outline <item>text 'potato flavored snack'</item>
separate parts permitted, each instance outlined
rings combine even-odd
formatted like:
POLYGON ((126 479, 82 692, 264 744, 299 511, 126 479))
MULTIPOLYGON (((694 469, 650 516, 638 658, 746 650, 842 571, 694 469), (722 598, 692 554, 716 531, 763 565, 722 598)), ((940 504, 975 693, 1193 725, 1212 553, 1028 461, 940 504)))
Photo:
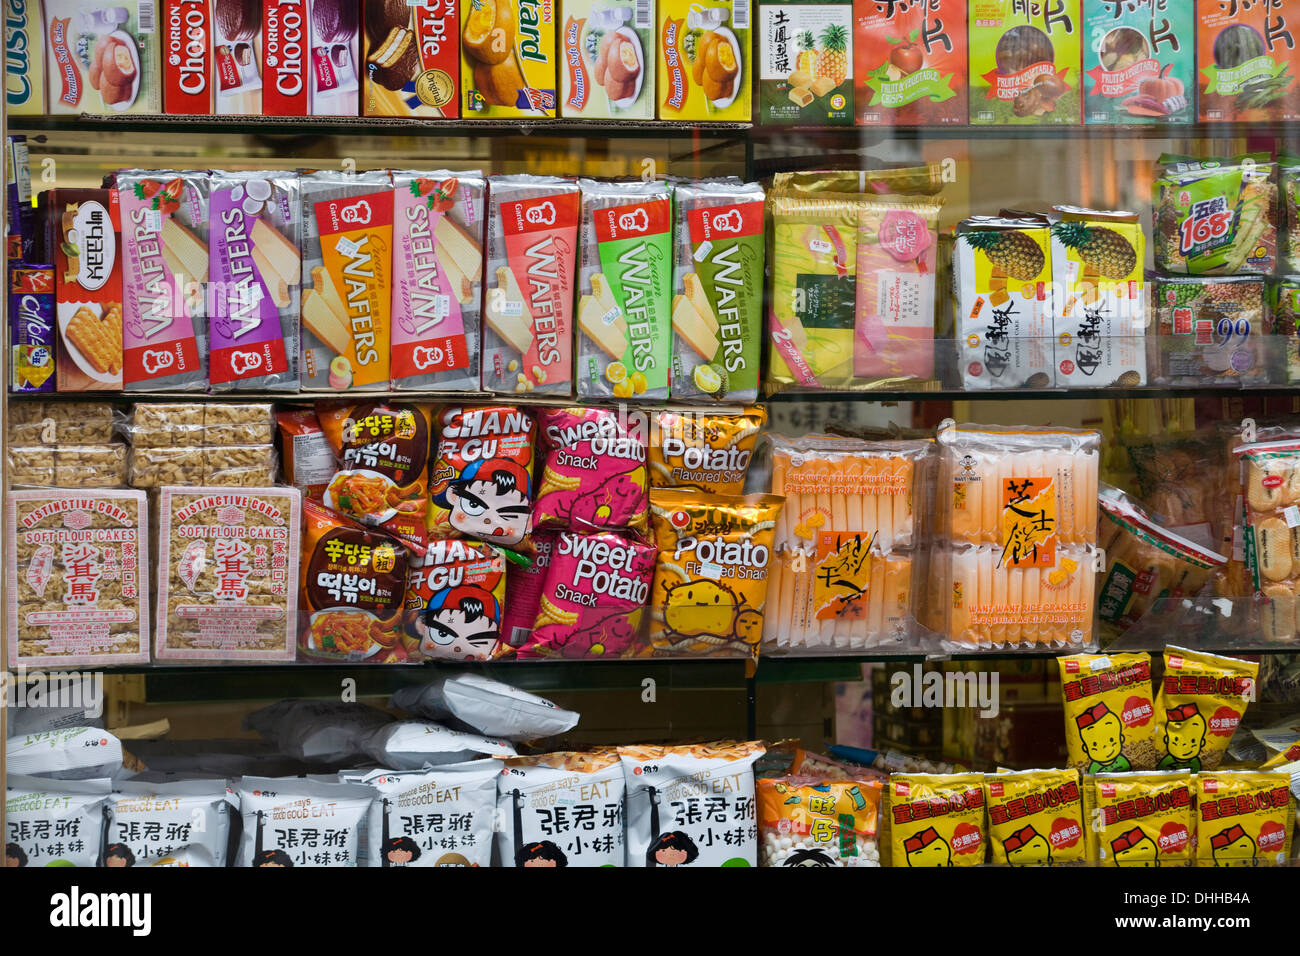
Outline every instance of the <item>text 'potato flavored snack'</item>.
POLYGON ((1291 776, 1286 772, 1221 771, 1196 774, 1196 813, 1197 831, 1196 866, 1283 866, 1289 858, 1294 826, 1295 801, 1290 791, 1291 776))
POLYGON ((742 494, 754 446, 767 417, 765 408, 754 406, 741 415, 725 415, 709 413, 665 410, 654 413, 649 451, 651 485, 656 488, 686 488, 709 494, 742 494))
POLYGON ((983 774, 926 775, 920 774, 892 774, 888 785, 891 838, 891 865, 897 867, 932 867, 977 866, 984 862, 987 837, 983 774))
POLYGON ((992 863, 1019 866, 1057 865, 1082 862, 1086 853, 1085 827, 1078 773, 1073 770, 1031 770, 1020 772, 1003 771, 985 775, 985 792, 989 818, 989 837, 992 863))
POLYGON ((429 533, 431 537, 465 536, 512 548, 520 546, 531 529, 534 419, 526 410, 501 406, 447 408, 436 417, 439 425, 438 452, 430 473, 429 533))
POLYGON ((1126 654, 1062 656, 1058 660, 1065 715, 1065 735, 1070 766, 1088 774, 1154 769, 1157 755, 1155 743, 1155 714, 1152 699, 1151 662, 1149 654, 1126 654))
POLYGON ((647 420, 643 413, 576 407, 543 410, 540 420, 542 434, 548 444, 545 466, 540 478, 534 512, 536 526, 546 528, 569 528, 584 532, 644 528, 646 523, 648 478, 646 438, 647 420))
POLYGON ((406 610, 406 632, 419 640, 418 652, 426 658, 458 660, 487 660, 500 656, 509 649, 502 641, 502 624, 505 599, 505 559, 499 551, 489 545, 458 539, 437 539, 430 542, 423 556, 414 560, 407 587, 413 599, 419 598, 420 607, 406 610))
POLYGON ((1217 769, 1249 703, 1255 696, 1258 663, 1195 651, 1168 645, 1164 653, 1164 674, 1156 701, 1156 746, 1161 755, 1156 767, 1161 770, 1186 770, 1194 773, 1217 769))
POLYGON ((1087 830, 1090 862, 1102 866, 1137 867, 1188 866, 1192 860, 1195 825, 1193 809, 1195 794, 1191 775, 1178 772, 1158 773, 1089 774, 1083 778, 1084 812, 1089 824, 1087 830))

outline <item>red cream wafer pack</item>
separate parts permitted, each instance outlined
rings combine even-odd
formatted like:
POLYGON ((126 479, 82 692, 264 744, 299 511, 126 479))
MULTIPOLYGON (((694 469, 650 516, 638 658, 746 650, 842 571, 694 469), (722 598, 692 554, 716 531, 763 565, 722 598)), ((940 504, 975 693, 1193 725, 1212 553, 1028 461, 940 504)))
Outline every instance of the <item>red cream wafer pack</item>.
POLYGON ((920 774, 894 774, 890 777, 888 789, 891 836, 892 867, 932 867, 975 866, 983 864, 987 839, 983 774, 926 775, 920 774))
POLYGON ((542 414, 542 430, 549 448, 540 480, 533 520, 538 527, 567 528, 586 533, 627 529, 644 530, 648 513, 647 420, 643 413, 577 407, 545 410, 542 414))
POLYGON ((537 532, 532 535, 533 552, 531 562, 526 566, 512 561, 507 568, 506 584, 509 600, 504 609, 502 623, 502 639, 512 647, 517 648, 526 643, 532 631, 540 606, 540 601, 553 554, 557 534, 553 532, 537 532))
POLYGON ((431 505, 428 516, 429 537, 469 537, 517 549, 531 530, 534 420, 526 410, 504 406, 449 408, 437 416, 440 433, 437 455, 430 476, 431 505))
POLYGON ((1196 866, 1262 866, 1285 865, 1290 857, 1291 835, 1294 828, 1294 799, 1290 791, 1291 776, 1288 772, 1225 771, 1197 774, 1196 779, 1196 819, 1197 823, 1196 866))
POLYGON ((518 651, 518 657, 613 658, 642 656, 649 652, 640 637, 642 617, 650 592, 657 550, 653 545, 636 542, 608 532, 589 534, 565 532, 558 534, 539 602, 539 608, 530 638, 518 651))
POLYGON ((454 660, 490 660, 507 652, 510 648, 502 640, 502 625, 506 578, 505 559, 499 550, 487 545, 458 539, 431 540, 423 557, 413 564, 408 581, 408 593, 419 600, 419 608, 408 608, 405 616, 407 633, 419 640, 419 653, 426 658, 454 660))

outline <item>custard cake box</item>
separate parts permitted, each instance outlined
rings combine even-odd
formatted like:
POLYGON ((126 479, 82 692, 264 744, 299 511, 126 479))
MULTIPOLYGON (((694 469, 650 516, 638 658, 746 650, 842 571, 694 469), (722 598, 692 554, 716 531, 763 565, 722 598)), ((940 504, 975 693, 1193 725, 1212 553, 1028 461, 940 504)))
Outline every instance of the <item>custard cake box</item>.
POLYGON ((753 64, 751 53, 751 5, 749 0, 660 0, 657 12, 659 51, 657 59, 658 115, 660 120, 750 122, 753 64))
POLYGON ((45 50, 41 4, 35 0, 28 2, 9 2, 5 9, 5 109, 9 115, 41 115, 46 113, 45 50))
POLYGON ((363 114, 369 116, 453 118, 459 116, 459 0, 363 0, 363 114))
POLYGON ((474 118, 496 118, 509 117, 542 118, 556 116, 558 66, 555 0, 463 0, 460 7, 461 104, 464 116, 474 118))
POLYGON ((656 72, 655 67, 655 0, 562 0, 560 11, 560 115, 567 117, 606 119, 653 119, 655 115, 656 72))

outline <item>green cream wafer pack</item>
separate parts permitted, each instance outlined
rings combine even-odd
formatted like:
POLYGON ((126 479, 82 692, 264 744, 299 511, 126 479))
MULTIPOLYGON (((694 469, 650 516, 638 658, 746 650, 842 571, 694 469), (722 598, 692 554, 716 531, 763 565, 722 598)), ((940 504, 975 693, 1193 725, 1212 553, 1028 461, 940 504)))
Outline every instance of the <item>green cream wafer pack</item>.
POLYGON ((1268 274, 1274 271, 1278 248, 1278 188, 1275 179, 1276 165, 1267 154, 1251 154, 1230 158, 1195 158, 1166 154, 1160 157, 1153 186, 1155 265, 1166 273, 1200 275, 1268 274))

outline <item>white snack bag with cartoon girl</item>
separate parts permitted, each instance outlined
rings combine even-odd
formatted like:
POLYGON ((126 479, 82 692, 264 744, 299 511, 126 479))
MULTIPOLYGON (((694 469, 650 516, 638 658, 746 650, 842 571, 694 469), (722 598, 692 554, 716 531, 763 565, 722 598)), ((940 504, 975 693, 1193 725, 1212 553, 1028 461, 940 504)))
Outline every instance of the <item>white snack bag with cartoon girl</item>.
POLYGON ((234 799, 224 779, 201 780, 174 780, 160 783, 131 780, 118 784, 108 799, 105 866, 175 866, 226 867, 231 809, 234 799))
POLYGON ((33 868, 51 866, 93 867, 97 865, 102 842, 103 806, 111 787, 111 780, 104 778, 70 781, 60 781, 11 773, 6 778, 5 805, 5 866, 33 868))
POLYGON ((366 865, 372 867, 490 867, 499 762, 482 761, 490 766, 429 768, 413 771, 374 770, 361 777, 359 781, 377 791, 366 820, 366 865))
POLYGON ((511 759, 498 773, 498 849, 501 865, 508 867, 607 867, 624 865, 624 776, 618 753, 611 748, 587 752, 561 752, 511 759))
POLYGON ((368 786, 345 783, 332 783, 304 777, 244 777, 239 781, 238 790, 242 829, 236 866, 244 867, 354 867, 358 865, 361 826, 375 797, 375 791, 368 786))

